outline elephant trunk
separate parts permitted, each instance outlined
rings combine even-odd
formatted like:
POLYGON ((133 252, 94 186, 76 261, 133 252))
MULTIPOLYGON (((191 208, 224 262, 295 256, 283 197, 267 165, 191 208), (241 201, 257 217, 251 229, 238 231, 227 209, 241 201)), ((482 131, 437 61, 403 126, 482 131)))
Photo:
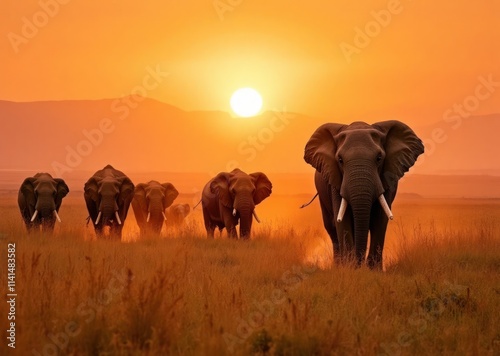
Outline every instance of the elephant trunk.
POLYGON ((118 206, 115 200, 109 201, 105 200, 107 201, 102 201, 99 208, 99 220, 96 219, 96 224, 101 222, 105 225, 109 223, 111 221, 117 221, 117 223, 121 224, 121 221, 118 221, 117 216, 118 206))
POLYGON ((39 199, 36 204, 35 207, 35 214, 33 214, 33 215, 37 214, 38 218, 47 221, 55 220, 54 213, 56 209, 54 201, 51 199, 47 199, 41 200, 39 199))
POLYGON ((373 203, 383 192, 383 187, 378 174, 376 166, 369 164, 365 161, 352 162, 345 167, 344 179, 341 189, 341 196, 346 199, 351 208, 353 215, 353 229, 355 249, 355 254, 358 265, 364 261, 367 248, 368 235, 370 226, 370 215, 373 203))
POLYGON ((368 237, 370 216, 371 206, 371 200, 365 196, 355 197, 352 201, 351 206, 354 218, 354 232, 353 230, 355 245, 355 253, 357 264, 360 265, 364 259, 366 254, 368 237))
POLYGON ((152 231, 156 233, 160 233, 164 222, 166 219, 165 214, 165 210, 162 198, 158 196, 158 197, 155 196, 150 198, 149 202, 146 222, 152 230, 152 231))
POLYGON ((240 223, 240 237, 244 239, 249 238, 251 233, 251 229, 253 220, 253 214, 255 207, 252 196, 243 198, 243 197, 235 199, 234 207, 239 215, 240 223))

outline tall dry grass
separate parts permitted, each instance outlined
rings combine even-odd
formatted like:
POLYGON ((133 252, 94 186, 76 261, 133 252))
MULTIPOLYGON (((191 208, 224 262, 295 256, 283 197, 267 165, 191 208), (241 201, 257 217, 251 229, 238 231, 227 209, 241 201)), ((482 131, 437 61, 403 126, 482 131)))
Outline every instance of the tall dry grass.
MULTIPOLYGON (((210 240, 205 239, 200 217, 196 212, 186 229, 136 241, 137 231, 132 219, 126 223, 125 237, 129 243, 94 240, 91 227, 85 227, 83 207, 76 202, 65 207, 64 222, 52 236, 26 235, 13 204, 0 204, 1 226, 0 254, 5 256, 7 241, 15 240, 17 251, 17 353, 22 354, 113 355, 166 354, 192 355, 259 354, 279 355, 380 354, 398 355, 445 354, 498 354, 500 350, 500 279, 499 222, 487 214, 499 207, 486 204, 479 206, 487 212, 465 222, 459 215, 444 219, 449 210, 412 220, 406 216, 422 206, 401 206, 401 217, 390 228, 385 273, 332 264, 331 246, 320 224, 308 216, 318 212, 309 210, 304 218, 284 218, 268 213, 267 223, 255 227, 251 241, 233 241, 223 237, 210 240)), ((1 265, 1 284, 5 285, 4 265, 1 265)), ((0 303, 0 315, 5 315, 6 303, 0 303)), ((460 212, 468 214, 466 204, 460 212)))

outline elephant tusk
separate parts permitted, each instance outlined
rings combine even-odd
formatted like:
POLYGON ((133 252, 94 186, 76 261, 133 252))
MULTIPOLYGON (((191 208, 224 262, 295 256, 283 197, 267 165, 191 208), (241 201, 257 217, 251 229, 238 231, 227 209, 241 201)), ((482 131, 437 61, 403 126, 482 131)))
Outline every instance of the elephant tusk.
POLYGON ((38 210, 35 210, 35 211, 30 221, 33 222, 38 214, 38 210))
POLYGON ((148 223, 150 219, 150 213, 149 211, 147 217, 146 222, 148 223))
POLYGON ((118 223, 120 226, 122 223, 119 216, 118 211, 115 211, 115 215, 118 223))
POLYGON ((235 216, 236 216, 237 212, 237 211, 234 207, 233 210, 232 215, 235 216))
POLYGON ((58 221, 58 222, 62 222, 56 210, 54 210, 54 214, 56 218, 58 221))
POLYGON ((100 210, 96 219, 95 224, 96 225, 99 223, 102 213, 100 210))
POLYGON ((347 200, 346 202, 345 198, 342 198, 341 204, 339 210, 337 218, 337 222, 342 222, 347 206, 347 200))
POLYGON ((163 218, 164 216, 164 221, 167 221, 167 218, 164 212, 162 212, 163 218))
POLYGON ((262 223, 261 222, 256 213, 254 209, 253 214, 253 215, 255 219, 258 223, 262 223))
POLYGON ((383 209, 387 216, 390 220, 393 220, 393 215, 387 203, 383 194, 382 193, 379 197, 379 201, 383 209))

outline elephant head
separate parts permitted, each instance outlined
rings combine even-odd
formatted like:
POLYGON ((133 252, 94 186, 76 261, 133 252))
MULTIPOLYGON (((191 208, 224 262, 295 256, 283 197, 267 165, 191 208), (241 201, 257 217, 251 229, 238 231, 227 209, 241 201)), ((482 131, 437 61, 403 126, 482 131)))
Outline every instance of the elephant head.
MULTIPOLYGON (((422 142, 408 126, 398 121, 384 121, 371 125, 361 122, 355 122, 350 125, 330 123, 323 125, 316 130, 306 145, 304 157, 305 161, 314 167, 328 187, 328 193, 332 197, 331 206, 322 207, 323 212, 330 210, 334 212, 337 228, 344 227, 342 234, 352 234, 357 262, 361 263, 366 253, 368 233, 372 229, 370 248, 375 245, 373 229, 377 229, 377 225, 387 225, 387 219, 392 219, 390 207, 396 193, 398 181, 415 162, 417 158, 424 150, 422 142), (375 207, 383 212, 378 222, 373 216, 375 207), (348 226, 339 226, 343 222, 346 211, 350 214, 348 226)), ((321 199, 328 200, 318 189, 321 199)), ((383 236, 382 244, 378 247, 383 248, 383 236)))
POLYGON ((210 182, 210 191, 217 196, 219 203, 225 210, 229 209, 233 217, 233 222, 236 226, 239 219, 240 227, 240 236, 243 238, 249 238, 252 224, 252 215, 259 221, 254 208, 272 193, 272 184, 264 173, 259 172, 248 174, 238 169, 228 172, 221 172, 210 182))
POLYGON ((190 205, 188 204, 174 204, 168 209, 167 214, 167 223, 170 225, 178 226, 182 224, 183 223, 185 218, 189 215, 190 211, 190 205))
POLYGON ((151 181, 147 183, 141 183, 136 186, 132 205, 135 216, 142 233, 149 231, 159 234, 163 225, 164 220, 166 220, 165 210, 170 207, 179 194, 175 187, 170 183, 164 183, 162 184, 156 181, 151 181))
POLYGON ((62 199, 68 194, 69 189, 63 179, 57 178, 53 178, 49 173, 39 173, 34 176, 26 178, 21 185, 18 195, 18 202, 21 213, 28 230, 32 227, 42 225, 43 230, 50 230, 54 228, 55 220, 61 221, 58 214, 59 209, 62 203, 62 199))
POLYGON ((84 195, 89 213, 90 217, 94 223, 97 233, 100 234, 104 226, 111 226, 118 237, 121 237, 122 226, 127 214, 134 192, 134 185, 130 179, 123 173, 108 165, 102 170, 98 171, 85 183, 84 190, 84 195))

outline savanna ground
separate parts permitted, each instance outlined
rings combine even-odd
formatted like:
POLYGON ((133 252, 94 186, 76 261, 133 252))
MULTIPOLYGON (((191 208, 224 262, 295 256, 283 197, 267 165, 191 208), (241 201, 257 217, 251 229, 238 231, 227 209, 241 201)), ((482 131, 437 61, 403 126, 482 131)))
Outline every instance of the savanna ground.
POLYGON ((53 236, 27 235, 22 224, 14 196, 0 197, 0 278, 3 292, 7 284, 7 244, 16 243, 16 350, 8 349, 6 339, 8 303, 0 302, 2 339, 0 354, 129 355, 150 354, 197 355, 254 354, 285 355, 370 355, 374 354, 403 355, 500 355, 500 200, 460 200, 398 199, 393 207, 395 219, 390 225, 386 241, 384 273, 332 264, 331 245, 322 227, 318 202, 303 210, 297 209, 308 197, 273 196, 257 207, 262 224, 255 224, 251 241, 235 241, 221 238, 206 240, 199 207, 183 230, 166 233, 160 238, 136 239, 138 232, 131 209, 124 228, 124 242, 95 241, 92 226, 85 226, 86 213, 81 194, 72 192, 64 201, 59 215, 62 219, 53 236))

